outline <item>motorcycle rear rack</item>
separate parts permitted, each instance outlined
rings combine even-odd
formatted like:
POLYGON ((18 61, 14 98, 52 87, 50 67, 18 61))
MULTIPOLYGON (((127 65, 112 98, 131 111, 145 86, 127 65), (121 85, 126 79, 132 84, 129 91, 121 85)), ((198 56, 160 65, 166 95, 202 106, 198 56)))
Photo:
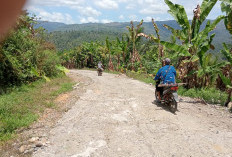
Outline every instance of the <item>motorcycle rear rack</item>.
POLYGON ((183 85, 186 85, 186 83, 178 83, 176 84, 159 84, 158 87, 175 87, 183 85))

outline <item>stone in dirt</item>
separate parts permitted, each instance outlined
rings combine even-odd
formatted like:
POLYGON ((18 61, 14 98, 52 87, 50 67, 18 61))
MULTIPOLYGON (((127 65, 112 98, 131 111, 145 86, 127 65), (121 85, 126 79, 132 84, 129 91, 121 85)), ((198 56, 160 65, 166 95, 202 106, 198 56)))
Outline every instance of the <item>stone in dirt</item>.
POLYGON ((45 145, 40 141, 39 140, 36 144, 36 147, 41 147, 45 145))
POLYGON ((26 146, 24 145, 20 147, 19 150, 20 153, 24 153, 26 149, 26 146))
POLYGON ((25 151, 24 154, 32 153, 34 150, 33 148, 30 149, 25 151))
POLYGON ((29 140, 29 142, 33 143, 39 140, 39 137, 33 137, 29 140))

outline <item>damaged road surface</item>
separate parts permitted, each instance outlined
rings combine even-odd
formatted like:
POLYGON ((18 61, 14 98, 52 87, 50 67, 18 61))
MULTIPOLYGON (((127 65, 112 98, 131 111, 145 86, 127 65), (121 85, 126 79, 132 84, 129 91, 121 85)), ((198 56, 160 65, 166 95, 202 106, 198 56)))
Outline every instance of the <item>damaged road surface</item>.
POLYGON ((177 157, 181 156, 188 157, 232 157, 232 119, 229 114, 222 110, 206 105, 195 103, 188 98, 183 98, 178 107, 179 111, 173 114, 166 108, 152 103, 154 100, 154 87, 150 85, 129 78, 123 75, 104 74, 99 78, 96 71, 71 70, 72 75, 78 74, 93 80, 86 88, 86 91, 67 113, 66 113, 50 131, 48 137, 50 142, 47 147, 40 149, 33 154, 34 157, 87 157, 91 156, 95 157, 125 157, 129 156, 136 157, 177 157))

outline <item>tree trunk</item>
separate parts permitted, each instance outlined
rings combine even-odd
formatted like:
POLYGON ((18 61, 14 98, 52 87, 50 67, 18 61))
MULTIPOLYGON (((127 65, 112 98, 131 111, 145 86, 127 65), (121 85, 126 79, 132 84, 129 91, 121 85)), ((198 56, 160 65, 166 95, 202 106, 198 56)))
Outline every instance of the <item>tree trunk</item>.
POLYGON ((118 55, 118 63, 117 68, 119 72, 120 60, 120 55, 118 55))
POLYGON ((108 66, 110 71, 114 71, 114 67, 111 59, 111 55, 109 55, 109 62, 108 66))
POLYGON ((159 60, 164 57, 164 54, 163 47, 159 42, 158 47, 158 52, 159 50, 158 59, 159 60))
POLYGON ((227 100, 225 104, 226 107, 228 107, 228 105, 230 102, 231 101, 232 89, 229 89, 228 92, 228 96, 227 100))
POLYGON ((123 63, 125 67, 125 52, 123 50, 123 63))
POLYGON ((135 47, 133 42, 133 48, 132 52, 131 65, 132 63, 131 70, 134 71, 135 71, 134 65, 135 59, 135 47))

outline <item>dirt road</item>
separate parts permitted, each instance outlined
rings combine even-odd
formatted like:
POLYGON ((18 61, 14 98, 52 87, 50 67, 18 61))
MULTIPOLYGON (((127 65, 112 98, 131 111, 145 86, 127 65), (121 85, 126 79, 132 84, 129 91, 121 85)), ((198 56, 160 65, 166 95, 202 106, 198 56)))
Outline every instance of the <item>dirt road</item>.
POLYGON ((102 77, 98 77, 96 72, 74 70, 70 72, 74 75, 82 75, 92 79, 92 83, 88 86, 86 91, 75 104, 58 122, 49 134, 49 139, 50 143, 47 148, 41 149, 34 153, 34 157, 86 157, 90 156, 119 157, 125 157, 129 156, 138 157, 225 157, 232 157, 232 118, 226 112, 211 106, 196 103, 188 98, 183 98, 178 107, 179 111, 175 115, 170 112, 164 107, 153 104, 154 98, 154 87, 150 85, 128 78, 123 75, 116 75, 104 73, 102 77))

